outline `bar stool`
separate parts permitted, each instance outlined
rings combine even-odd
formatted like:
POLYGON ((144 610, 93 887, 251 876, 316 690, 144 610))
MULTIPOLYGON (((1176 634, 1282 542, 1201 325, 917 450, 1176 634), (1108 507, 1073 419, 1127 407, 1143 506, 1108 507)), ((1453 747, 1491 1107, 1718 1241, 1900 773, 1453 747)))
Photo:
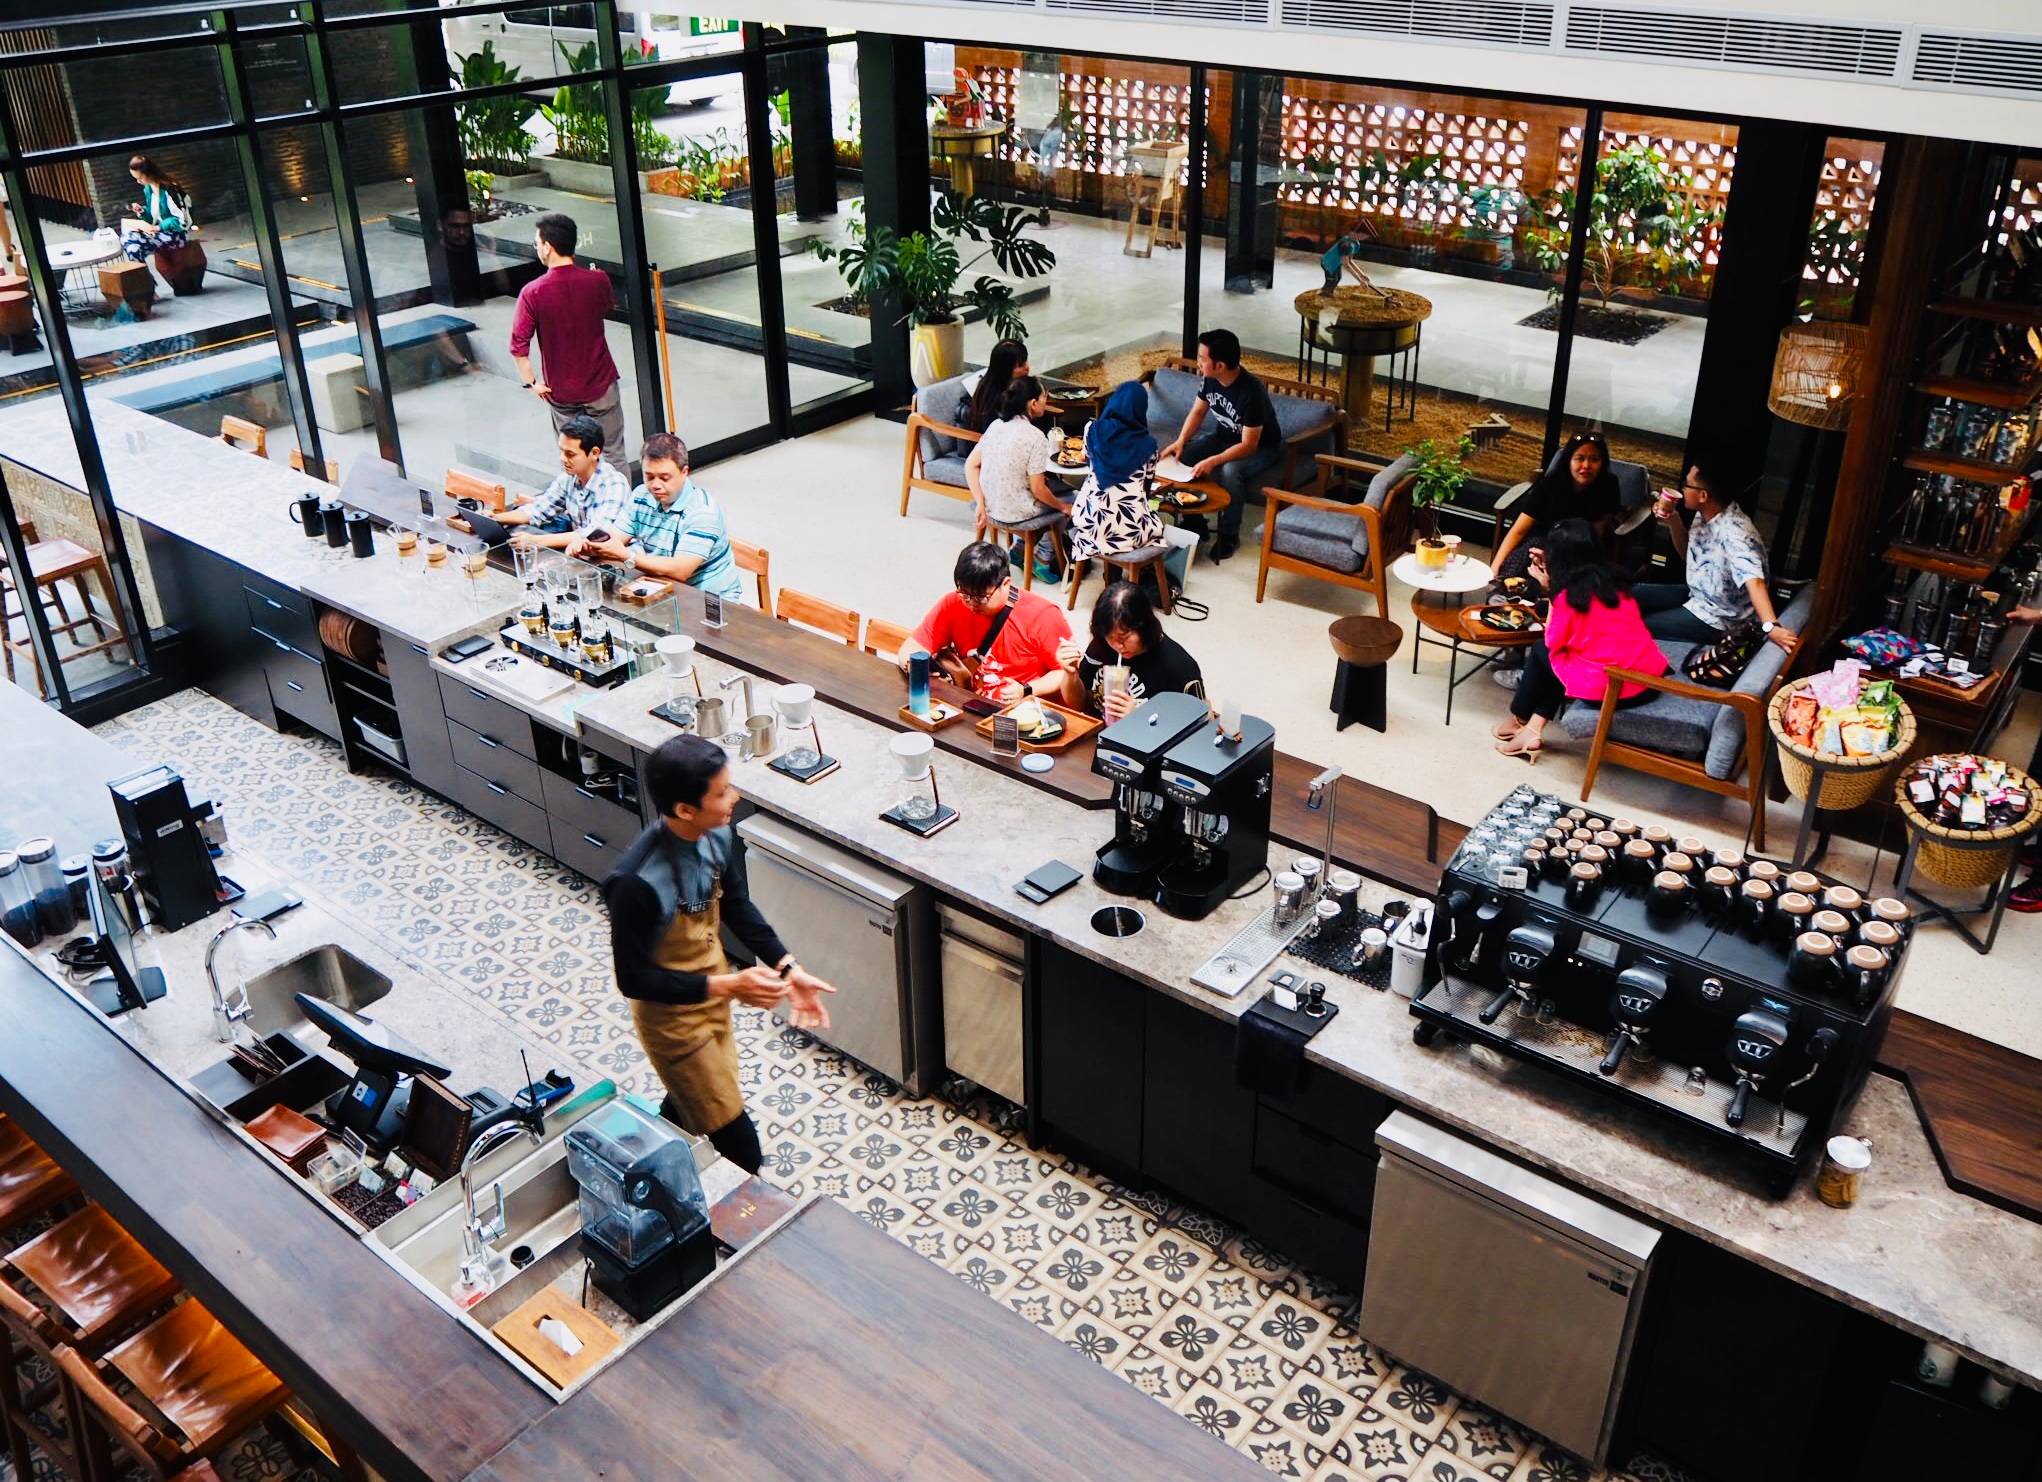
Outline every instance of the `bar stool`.
POLYGON ((1020 522, 1005 524, 988 519, 988 541, 1009 552, 1015 547, 1019 547, 1023 589, 1032 589, 1035 544, 1038 536, 1047 534, 1057 561, 1061 564, 1068 559, 1063 535, 1068 523, 1068 516, 1060 511, 1046 509, 1020 522))
POLYGON ((291 1398, 289 1390, 196 1299, 187 1299, 96 1362, 68 1346, 56 1351, 59 1370, 76 1388, 85 1412, 84 1434, 95 1477, 115 1475, 106 1442, 111 1439, 153 1479, 170 1479, 197 1462, 211 1458, 281 1409, 291 1398), (156 1416, 152 1420, 114 1388, 117 1375, 156 1416))
POLYGON ((861 616, 854 611, 784 586, 781 591, 776 616, 781 620, 853 646, 857 644, 861 627, 861 616))
POLYGON ((1110 582, 1112 572, 1117 569, 1126 580, 1139 584, 1141 569, 1152 568, 1157 587, 1160 610, 1166 614, 1173 612, 1173 600, 1165 560, 1171 547, 1166 544, 1159 544, 1120 555, 1093 558, 1073 557, 1070 563, 1067 610, 1075 610, 1079 591, 1091 559, 1100 559, 1110 582))
POLYGON ((316 460, 316 464, 308 461, 301 448, 293 448, 289 451, 288 464, 293 471, 333 484, 339 484, 339 465, 337 460, 327 459, 316 460))
POLYGON ((913 629, 875 617, 866 620, 863 648, 869 654, 893 660, 912 639, 913 629))
POLYGON ((77 1183, 52 1160, 6 1115, 0 1112, 0 1232, 24 1223, 81 1196, 77 1183))
MULTIPOLYGON (((35 541, 27 547, 32 586, 39 601, 55 608, 59 620, 49 624, 53 639, 89 625, 95 630, 96 642, 74 648, 64 656, 67 660, 119 646, 132 647, 104 556, 64 537, 35 541), (83 616, 71 618, 58 583, 71 581, 84 605, 83 616), (97 578, 110 611, 104 619, 96 612, 85 577, 97 578)), ((0 647, 4 647, 6 678, 14 679, 14 654, 18 651, 29 655, 40 693, 44 684, 40 657, 31 641, 13 639, 10 632, 0 636, 0 647)), ((0 582, 9 598, 22 595, 13 573, 6 568, 4 555, 0 555, 0 582)), ((17 615, 10 604, 7 617, 17 615)))
POLYGON ((768 618, 776 615, 770 579, 770 552, 761 547, 733 538, 730 542, 734 564, 741 570, 753 576, 756 581, 758 607, 768 618))
POLYGON ((0 1435, 16 1479, 34 1478, 33 1454, 40 1452, 59 1473, 75 1482, 91 1482, 93 1475, 82 1408, 75 1388, 63 1374, 56 1355, 68 1351, 48 1318, 27 1297, 0 1280, 0 1435))
POLYGON ((0 1280, 12 1275, 45 1304, 49 1331, 57 1338, 93 1358, 168 1305, 180 1291, 179 1282, 99 1205, 88 1205, 0 1258, 0 1280))
POLYGON ((226 445, 259 457, 267 458, 267 433, 264 427, 248 419, 232 415, 222 415, 219 438, 226 445))

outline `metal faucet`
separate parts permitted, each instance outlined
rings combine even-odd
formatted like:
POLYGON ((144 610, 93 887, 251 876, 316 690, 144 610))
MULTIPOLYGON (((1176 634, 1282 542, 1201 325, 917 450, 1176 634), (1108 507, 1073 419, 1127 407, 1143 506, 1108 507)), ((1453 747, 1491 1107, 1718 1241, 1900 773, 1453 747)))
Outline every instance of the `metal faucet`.
POLYGON ((214 1030, 217 1042, 230 1045, 237 1039, 237 1026, 252 1016, 252 1007, 245 992, 245 983, 238 982, 229 994, 223 989, 216 972, 215 962, 217 951, 228 936, 241 928, 259 928, 274 941, 275 929, 265 920, 236 918, 221 928, 211 937, 205 956, 205 969, 210 983, 214 1030))
POLYGON ((1322 889, 1329 880, 1334 867, 1333 850, 1337 812, 1338 790, 1336 784, 1343 774, 1338 765, 1328 767, 1308 783, 1306 804, 1309 811, 1324 811, 1326 815, 1326 827, 1322 866, 1319 881, 1322 889))
POLYGON ((719 681, 719 688, 726 691, 734 686, 740 686, 744 705, 745 713, 740 722, 748 721, 754 712, 753 676, 746 674, 737 674, 719 681))
POLYGON ((474 1189, 474 1165, 499 1145, 520 1134, 530 1138, 535 1145, 543 1143, 542 1132, 532 1122, 522 1117, 493 1126, 473 1140, 461 1159, 459 1173, 465 1216, 462 1237, 462 1281, 477 1287, 490 1287, 490 1243, 507 1234, 507 1215, 501 1179, 493 1183, 494 1207, 487 1216, 478 1213, 474 1189))

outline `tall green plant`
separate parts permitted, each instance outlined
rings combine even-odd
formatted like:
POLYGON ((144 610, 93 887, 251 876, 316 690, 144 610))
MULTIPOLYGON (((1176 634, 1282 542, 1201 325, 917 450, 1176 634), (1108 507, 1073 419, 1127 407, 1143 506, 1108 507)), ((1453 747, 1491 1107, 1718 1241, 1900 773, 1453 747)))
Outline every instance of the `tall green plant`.
MULTIPOLYGON (((515 173, 528 162, 534 141, 525 126, 540 109, 539 102, 516 93, 474 100, 456 106, 457 129, 465 161, 500 174, 515 173)), ((520 80, 520 68, 495 55, 493 41, 485 41, 480 51, 459 58, 463 88, 496 87, 520 80)))
POLYGON ((1439 537, 1439 509, 1456 499, 1471 476, 1464 462, 1474 451, 1472 440, 1463 435, 1452 446, 1443 447, 1430 437, 1402 450, 1413 458, 1411 503, 1414 514, 1431 540, 1439 537))
MULTIPOLYGON (((555 132, 555 153, 561 158, 597 164, 610 162, 609 116, 602 86, 598 81, 564 83, 556 92, 552 103, 538 109, 555 132)), ((664 95, 660 88, 642 88, 629 92, 632 141, 642 168, 654 168, 672 163, 678 153, 676 143, 655 127, 664 95)), ((566 71, 572 74, 591 72, 600 65, 597 44, 592 40, 571 51, 563 43, 555 41, 566 71)), ((626 68, 657 59, 626 53, 626 68)))
MULTIPOLYGON (((1721 207, 1703 208, 1678 189, 1693 184, 1690 170, 1673 179, 1661 152, 1643 140, 1610 149, 1599 159, 1585 226, 1587 241, 1583 286, 1605 311, 1621 290, 1677 291, 1706 274, 1704 239, 1721 218, 1721 207)), ((1540 269, 1559 275, 1565 274, 1572 225, 1579 219, 1580 200, 1575 188, 1548 190, 1538 200, 1538 220, 1524 232, 1540 269)))
POLYGON ((868 304, 877 296, 891 292, 903 305, 903 321, 912 326, 954 322, 959 308, 970 305, 999 336, 1021 338, 1026 332, 1012 285, 984 274, 960 290, 963 275, 989 256, 1003 272, 1027 279, 1047 273, 1055 264, 1055 255, 1045 244, 1023 234, 1036 215, 977 196, 965 198, 945 189, 934 201, 931 233, 914 232, 903 237, 884 225, 867 228, 855 221, 847 241, 839 243, 816 242, 812 249, 818 257, 836 262, 853 301, 868 304), (963 242, 983 249, 966 260, 963 242))

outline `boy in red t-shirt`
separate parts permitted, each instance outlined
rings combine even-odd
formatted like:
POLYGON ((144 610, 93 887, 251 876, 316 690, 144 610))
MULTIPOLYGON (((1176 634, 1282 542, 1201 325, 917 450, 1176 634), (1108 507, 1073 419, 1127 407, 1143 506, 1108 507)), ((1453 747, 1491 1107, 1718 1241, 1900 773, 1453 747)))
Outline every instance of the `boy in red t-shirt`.
POLYGON ((898 659, 905 669, 908 654, 917 649, 936 655, 947 647, 964 658, 983 658, 996 666, 1003 682, 989 697, 1007 703, 1029 694, 1054 695, 1061 689, 1062 672, 1057 659, 1058 648, 1071 637, 1064 609, 1040 595, 1015 589, 1006 552, 988 542, 975 542, 961 550, 953 570, 954 591, 941 598, 924 618, 898 659), (985 645, 986 634, 1004 610, 1007 616, 989 647, 985 645))

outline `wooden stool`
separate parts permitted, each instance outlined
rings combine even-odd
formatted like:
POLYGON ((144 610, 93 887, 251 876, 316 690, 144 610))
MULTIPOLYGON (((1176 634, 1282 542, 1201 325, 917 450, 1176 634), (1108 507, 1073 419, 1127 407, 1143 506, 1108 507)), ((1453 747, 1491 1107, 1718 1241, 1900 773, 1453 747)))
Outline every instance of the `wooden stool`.
POLYGON ((1335 620, 1327 630, 1337 662, 1330 707, 1336 715, 1336 732, 1357 721, 1380 732, 1386 730, 1387 663, 1401 645, 1403 630, 1397 623, 1380 617, 1352 615, 1335 620))
MULTIPOLYGON (((1171 547, 1164 545, 1156 545, 1123 555, 1097 558, 1107 570, 1109 582, 1114 569, 1125 579, 1139 585, 1142 568, 1153 568, 1158 593, 1160 610, 1166 614, 1173 612, 1173 600, 1165 560, 1171 547)), ((1092 558, 1072 557, 1066 610, 1075 609, 1079 589, 1092 558)))
POLYGON ((75 1388, 63 1373, 58 1355, 69 1350, 53 1330, 46 1315, 12 1286, 0 1281, 0 1433, 16 1479, 34 1478, 33 1454, 40 1451, 61 1474, 75 1482, 91 1482, 93 1475, 82 1406, 75 1388))
POLYGON ((116 314, 124 304, 137 319, 147 320, 156 299, 155 281, 146 264, 124 259, 98 267, 99 286, 108 314, 116 314))
POLYGON ((866 652, 892 661, 913 638, 912 629, 876 617, 866 620, 863 648, 866 652))
POLYGON ((23 280, 12 277, 0 280, 0 337, 6 340, 11 353, 18 355, 38 351, 41 345, 37 336, 33 302, 23 280))
POLYGON ((1012 547, 1019 545, 1024 590, 1032 589, 1035 544, 1038 536, 1047 533, 1059 564, 1068 560, 1063 535, 1068 517, 1059 511, 1045 510, 1040 514, 1011 525, 988 520, 988 541, 1011 553, 1012 547))
POLYGON ((333 484, 339 484, 339 467, 337 460, 327 459, 319 460, 316 467, 309 464, 301 449, 293 448, 289 451, 288 462, 293 471, 333 484))
POLYGON ((79 1196, 78 1185, 4 1114, 0 1114, 0 1232, 50 1211, 79 1196))
POLYGON ((755 576, 759 609, 768 617, 776 616, 770 580, 770 552, 760 547, 733 538, 730 542, 734 563, 739 569, 755 576))
POLYGON ((89 1205, 0 1258, 0 1279, 12 1274, 46 1305, 49 1336, 94 1357, 165 1307, 180 1291, 178 1282, 99 1205, 89 1205))
MULTIPOLYGON (((55 608, 60 620, 49 624, 53 639, 89 624, 98 636, 97 641, 75 649, 64 658, 80 657, 124 644, 133 648, 123 621, 105 558, 64 537, 34 542, 28 548, 33 586, 40 601, 55 608), (98 578, 109 606, 109 617, 103 620, 93 607, 90 594, 82 578, 89 574, 98 578), (72 579, 85 606, 84 616, 71 618, 58 583, 72 579)), ((0 636, 0 650, 8 680, 14 677, 13 654, 18 651, 29 655, 40 694, 44 687, 40 656, 31 640, 15 640, 10 633, 0 636)), ((0 585, 14 590, 13 574, 5 569, 4 556, 0 556, 0 585)))
POLYGON ((207 268, 207 258, 201 243, 189 238, 183 247, 158 249, 153 255, 156 269, 178 298, 202 292, 207 268))
POLYGON ((220 440, 236 450, 249 452, 259 457, 267 458, 267 433, 263 426, 249 419, 231 415, 223 415, 220 424, 220 440))
POLYGON ((280 1409, 290 1398, 288 1388, 193 1298, 180 1304, 95 1363, 68 1346, 56 1353, 60 1371, 76 1387, 85 1411, 84 1439, 97 1476, 114 1476, 106 1442, 111 1440, 136 1461, 148 1477, 167 1480, 201 1459, 210 1458, 280 1409), (158 1418, 150 1419, 116 1391, 112 1376, 118 1373, 158 1418))

